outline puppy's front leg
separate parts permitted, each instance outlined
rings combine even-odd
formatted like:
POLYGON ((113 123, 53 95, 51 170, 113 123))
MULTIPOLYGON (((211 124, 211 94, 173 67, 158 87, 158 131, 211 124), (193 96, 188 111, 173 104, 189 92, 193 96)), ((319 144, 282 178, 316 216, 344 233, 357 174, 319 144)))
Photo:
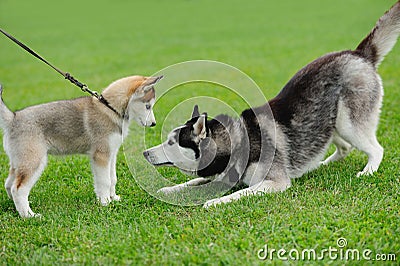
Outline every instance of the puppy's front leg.
POLYGON ((116 186, 117 180, 116 169, 117 155, 117 151, 113 153, 112 157, 111 155, 110 175, 111 181, 110 192, 110 196, 111 200, 119 201, 120 200, 120 196, 116 194, 116 186))
POLYGON ((111 194, 110 196, 111 188, 111 180, 110 176, 111 166, 111 156, 107 149, 98 148, 93 152, 91 160, 92 171, 94 176, 94 187, 97 197, 102 205, 104 206, 108 205, 111 201, 111 194))

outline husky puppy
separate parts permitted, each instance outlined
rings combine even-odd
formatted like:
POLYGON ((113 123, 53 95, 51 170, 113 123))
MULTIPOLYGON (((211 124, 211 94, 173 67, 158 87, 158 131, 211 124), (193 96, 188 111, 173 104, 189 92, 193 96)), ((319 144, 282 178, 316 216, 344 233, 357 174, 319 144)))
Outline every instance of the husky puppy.
MULTIPOLYGON (((61 155, 74 154, 86 154, 90 156, 93 175, 95 192, 102 205, 106 205, 111 201, 120 199, 115 190, 117 180, 116 173, 116 157, 123 138, 127 136, 129 124, 133 119, 142 126, 154 126, 156 123, 152 109, 155 101, 154 86, 162 77, 131 76, 114 81, 102 93, 110 108, 94 97, 83 97, 75 99, 52 102, 29 107, 12 113, 1 99, 0 104, 0 124, 4 134, 3 139, 4 149, 10 160, 10 168, 8 177, 5 183, 5 187, 9 197, 13 200, 20 217, 32 217, 36 215, 29 206, 28 197, 31 189, 39 178, 47 163, 47 154, 61 155)), ((3 92, 0 87, 0 97, 3 92)))
POLYGON ((304 67, 286 84, 278 95, 269 101, 266 105, 245 110, 237 120, 221 114, 208 122, 206 113, 200 114, 196 106, 193 112, 192 119, 172 131, 165 142, 160 145, 144 151, 145 158, 153 165, 172 165, 200 177, 182 184, 161 189, 160 192, 167 193, 178 191, 188 186, 200 185, 211 181, 210 176, 217 176, 216 179, 226 182, 244 183, 250 187, 235 192, 229 195, 206 202, 205 207, 236 200, 245 195, 283 191, 291 186, 291 178, 300 177, 305 173, 318 167, 331 142, 337 147, 335 153, 321 163, 326 164, 344 158, 354 147, 368 155, 368 162, 364 168, 357 176, 373 174, 379 168, 383 155, 383 149, 377 140, 376 133, 383 93, 382 81, 376 69, 395 44, 400 33, 400 0, 391 9, 382 16, 372 30, 356 49, 332 53, 322 56, 304 67))

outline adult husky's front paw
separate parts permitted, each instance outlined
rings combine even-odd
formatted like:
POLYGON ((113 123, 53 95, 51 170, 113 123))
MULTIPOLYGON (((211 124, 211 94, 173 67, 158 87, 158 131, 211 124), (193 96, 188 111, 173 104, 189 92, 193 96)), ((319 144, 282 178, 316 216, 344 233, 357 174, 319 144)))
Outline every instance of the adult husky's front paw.
POLYGON ((160 189, 156 192, 159 194, 170 194, 174 192, 174 187, 164 187, 160 189))
POLYGON ((180 184, 182 185, 177 185, 168 187, 164 187, 158 190, 157 193, 169 194, 174 193, 175 193, 182 190, 184 187, 184 185, 180 184))
POLYGON ((215 198, 217 199, 213 199, 206 202, 203 206, 203 207, 207 209, 211 207, 214 207, 221 204, 228 202, 229 201, 225 201, 223 198, 215 198))

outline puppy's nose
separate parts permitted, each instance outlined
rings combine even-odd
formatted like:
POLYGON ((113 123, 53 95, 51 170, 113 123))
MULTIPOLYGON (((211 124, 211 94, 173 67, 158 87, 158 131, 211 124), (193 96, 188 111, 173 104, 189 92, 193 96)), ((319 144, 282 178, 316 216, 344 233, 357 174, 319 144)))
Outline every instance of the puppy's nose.
POLYGON ((156 124, 157 123, 153 122, 152 123, 150 126, 150 127, 154 127, 156 124))

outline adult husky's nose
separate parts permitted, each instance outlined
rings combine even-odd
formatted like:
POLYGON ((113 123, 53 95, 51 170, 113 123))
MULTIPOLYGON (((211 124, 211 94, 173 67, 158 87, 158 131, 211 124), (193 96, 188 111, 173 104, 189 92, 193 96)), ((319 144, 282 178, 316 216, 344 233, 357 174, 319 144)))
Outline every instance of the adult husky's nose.
POLYGON ((143 153, 143 155, 147 161, 151 164, 153 164, 153 157, 151 153, 151 152, 148 151, 150 150, 145 150, 143 153))
POLYGON ((146 159, 147 160, 150 162, 149 159, 150 152, 147 150, 146 149, 143 153, 143 155, 146 159))
POLYGON ((153 122, 152 123, 150 126, 150 127, 154 127, 156 124, 157 123, 153 122))

